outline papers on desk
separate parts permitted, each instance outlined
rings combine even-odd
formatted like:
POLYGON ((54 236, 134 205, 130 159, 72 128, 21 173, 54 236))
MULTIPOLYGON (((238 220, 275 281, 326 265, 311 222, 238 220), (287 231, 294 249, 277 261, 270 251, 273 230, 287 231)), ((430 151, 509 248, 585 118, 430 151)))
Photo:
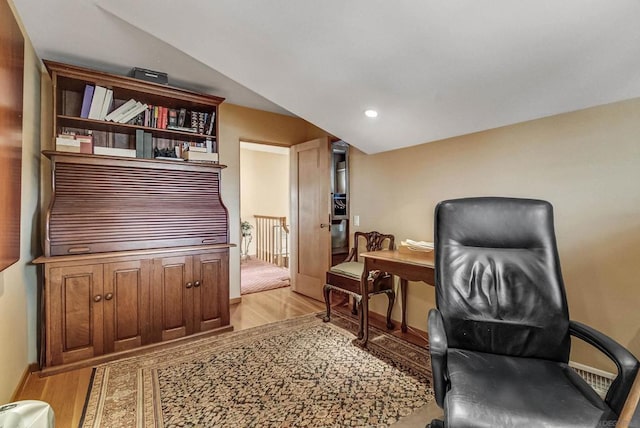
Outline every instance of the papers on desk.
POLYGON ((434 247, 434 243, 425 241, 415 241, 408 239, 401 242, 401 248, 405 248, 412 251, 419 251, 426 252, 433 251, 434 247))

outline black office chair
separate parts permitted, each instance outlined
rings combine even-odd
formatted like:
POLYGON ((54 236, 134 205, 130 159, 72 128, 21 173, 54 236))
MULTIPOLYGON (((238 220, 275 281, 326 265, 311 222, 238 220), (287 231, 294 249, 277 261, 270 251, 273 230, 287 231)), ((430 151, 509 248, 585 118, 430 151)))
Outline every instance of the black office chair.
MULTIPOLYGON (((555 239, 552 206, 545 201, 503 198, 471 198, 440 202, 435 211, 435 262, 436 308, 429 312, 428 327, 436 403, 444 409, 446 427, 597 427, 612 426, 620 413, 638 370, 638 360, 624 348, 608 337, 581 323, 570 321, 555 239), (570 334, 596 347, 616 363, 619 374, 603 399, 577 374, 568 366, 570 334)), ((443 426, 443 421, 433 420, 430 425, 434 427, 443 426)))

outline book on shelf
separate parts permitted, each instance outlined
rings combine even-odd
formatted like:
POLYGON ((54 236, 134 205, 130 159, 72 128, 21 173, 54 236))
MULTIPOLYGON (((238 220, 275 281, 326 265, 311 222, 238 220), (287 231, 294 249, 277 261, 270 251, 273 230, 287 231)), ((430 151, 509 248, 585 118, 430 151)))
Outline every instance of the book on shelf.
POLYGON ((196 133, 197 132, 198 126, 198 117, 197 112, 193 111, 192 111, 190 113, 190 127, 196 129, 196 133))
POLYGON ((128 122, 146 109, 148 106, 139 102, 136 102, 136 105, 130 110, 126 112, 122 115, 118 117, 114 118, 114 122, 122 123, 126 123, 128 122))
POLYGON ((210 151, 206 142, 198 142, 192 141, 185 144, 185 148, 186 150, 190 150, 202 152, 207 152, 211 153, 212 151, 211 149, 210 151))
POLYGON ((183 127, 185 123, 186 117, 186 108, 181 108, 178 113, 178 117, 177 124, 178 127, 183 127))
POLYGON ((178 110, 174 109, 169 109, 168 112, 168 119, 167 126, 177 126, 178 116, 178 110))
POLYGON ((98 118, 100 120, 105 120, 105 118, 111 108, 113 101, 113 90, 111 89, 107 89, 105 94, 101 112, 98 118))
POLYGON ((192 127, 172 126, 167 126, 167 129, 170 130, 180 131, 184 132, 197 133, 197 129, 192 127))
POLYGON ((135 157, 139 158, 143 158, 144 156, 144 131, 140 129, 137 129, 136 132, 135 137, 135 141, 136 153, 135 157))
POLYGON ((206 147, 202 147, 190 146, 189 149, 189 151, 199 152, 203 153, 207 153, 208 152, 206 147))
POLYGON ((150 112, 153 108, 152 104, 151 106, 150 104, 147 109, 144 111, 143 126, 148 127, 150 127, 150 112))
POLYGON ((207 114, 203 112, 198 112, 198 132, 202 134, 204 134, 206 121, 208 114, 207 114))
POLYGON ((82 104, 80 118, 88 118, 94 91, 94 86, 86 84, 85 87, 82 104))
POLYGON ((98 120, 100 117, 102 110, 106 94, 107 88, 97 85, 96 85, 94 89, 91 105, 88 115, 88 118, 98 120))
POLYGON ((166 118, 166 111, 167 107, 159 106, 158 111, 158 121, 157 128, 161 129, 165 129, 166 127, 166 122, 165 124, 166 118))
POLYGON ((217 163, 219 158, 218 153, 206 153, 194 151, 187 150, 182 152, 182 156, 185 160, 192 161, 200 161, 217 163))
POLYGON ((153 154, 154 152, 153 147, 153 143, 152 134, 148 132, 144 132, 143 139, 143 152, 144 158, 151 159, 153 158, 153 154))
POLYGON ((162 156, 156 156, 155 159, 160 160, 180 161, 185 161, 185 159, 181 158, 170 157, 162 156))
POLYGON ((136 100, 132 99, 130 99, 119 107, 115 109, 106 116, 105 119, 107 121, 116 121, 113 119, 121 115, 130 109, 136 106, 136 100))
POLYGON ((162 129, 162 109, 165 107, 159 106, 158 107, 158 119, 156 123, 156 128, 161 129, 162 129))
POLYGON ((75 137, 76 133, 74 132, 70 132, 72 133, 61 133, 57 135, 56 139, 60 138, 61 139, 71 140, 75 140, 75 137))
POLYGON ((85 153, 92 154, 93 152, 93 136, 91 135, 77 135, 76 134, 75 139, 79 141, 80 145, 80 153, 85 153))
POLYGON ((205 134, 208 135, 213 135, 213 131, 215 130, 215 119, 216 113, 214 110, 213 112, 209 114, 208 121, 206 127, 205 134))
POLYGON ((95 146, 93 149, 93 154, 114 156, 127 157, 136 158, 136 150, 131 149, 115 148, 109 147, 95 146))
POLYGON ((56 139, 56 151, 65 152, 80 153, 80 141, 75 139, 75 135, 59 135, 56 139))
POLYGON ((162 107, 162 129, 166 129, 168 124, 168 107, 162 107))

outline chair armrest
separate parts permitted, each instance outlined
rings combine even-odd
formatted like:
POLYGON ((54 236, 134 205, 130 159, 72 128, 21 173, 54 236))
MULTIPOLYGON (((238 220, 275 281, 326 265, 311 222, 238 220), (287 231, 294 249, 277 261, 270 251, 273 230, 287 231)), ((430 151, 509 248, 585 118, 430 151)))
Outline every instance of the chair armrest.
POLYGON ((429 344, 432 368, 433 386, 437 404, 442 408, 448 385, 447 362, 447 356, 448 344, 442 315, 438 309, 430 309, 428 317, 428 328, 429 344))
POLYGON ((586 325, 576 321, 570 321, 569 330, 570 334, 595 347, 609 357, 616 365, 618 369, 618 375, 610 387, 605 399, 610 408, 619 416, 638 372, 639 364, 638 360, 625 348, 612 339, 600 332, 586 325))
POLYGON ((351 248, 348 255, 342 262, 348 262, 352 261, 357 262, 358 260, 357 253, 355 248, 351 248))

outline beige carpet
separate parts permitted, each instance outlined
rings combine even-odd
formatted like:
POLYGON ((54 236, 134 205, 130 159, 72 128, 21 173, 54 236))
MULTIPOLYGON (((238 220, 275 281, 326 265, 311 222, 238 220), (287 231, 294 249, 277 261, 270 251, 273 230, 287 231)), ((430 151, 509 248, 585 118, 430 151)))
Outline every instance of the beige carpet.
POLYGON ((427 351, 373 328, 368 349, 364 350, 353 344, 354 334, 357 328, 356 322, 336 314, 330 323, 323 323, 317 314, 213 337, 98 366, 95 370, 83 417, 82 427, 293 427, 366 426, 385 427, 410 414, 433 400, 429 385, 430 369, 427 351))
POLYGON ((241 294, 246 294, 269 290, 289 286, 290 284, 290 274, 288 269, 280 267, 252 257, 253 258, 241 260, 241 294))

